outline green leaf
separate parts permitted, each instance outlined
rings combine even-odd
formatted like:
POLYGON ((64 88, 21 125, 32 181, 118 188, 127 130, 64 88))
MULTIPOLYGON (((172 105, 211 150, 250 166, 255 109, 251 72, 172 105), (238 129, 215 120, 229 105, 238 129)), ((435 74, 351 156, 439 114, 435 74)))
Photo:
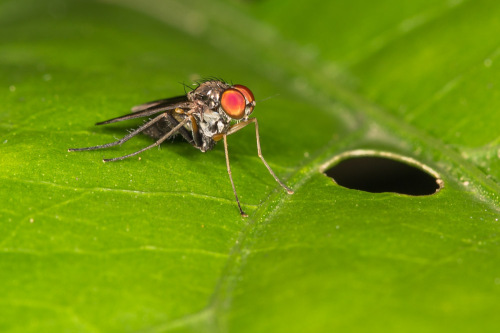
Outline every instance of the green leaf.
POLYGON ((0 332, 165 332, 169 331, 234 332, 329 332, 333 331, 388 332, 497 332, 500 307, 500 214, 499 57, 500 5, 486 0, 347 1, 208 1, 112 0, 102 1, 0 1, 0 247, 0 332), (184 93, 182 84, 210 75, 250 86, 258 101, 254 114, 258 119, 263 155, 280 178, 296 191, 289 196, 274 181, 256 154, 255 131, 250 127, 228 137, 232 172, 247 219, 240 218, 227 175, 223 146, 203 154, 178 139, 122 162, 102 164, 102 158, 121 156, 147 146, 152 140, 140 135, 119 147, 96 151, 67 153, 67 149, 113 142, 141 120, 98 127, 92 124, 124 114, 134 105, 184 93), (321 172, 341 156, 358 151, 372 151, 417 161, 418 165, 438 175, 445 187, 435 195, 413 197, 394 193, 369 193, 340 187, 321 172))

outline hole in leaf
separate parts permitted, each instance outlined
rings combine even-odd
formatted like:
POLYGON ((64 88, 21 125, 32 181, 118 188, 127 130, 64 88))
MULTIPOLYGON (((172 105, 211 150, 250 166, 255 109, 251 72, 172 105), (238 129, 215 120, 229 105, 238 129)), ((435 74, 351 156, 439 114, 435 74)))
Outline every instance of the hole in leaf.
POLYGON ((373 193, 392 192, 409 195, 417 196, 434 194, 443 187, 443 182, 437 173, 428 167, 417 161, 407 157, 391 153, 387 153, 374 151, 356 151, 345 153, 329 162, 328 165, 335 164, 322 172, 329 176, 339 185, 344 187, 373 193))

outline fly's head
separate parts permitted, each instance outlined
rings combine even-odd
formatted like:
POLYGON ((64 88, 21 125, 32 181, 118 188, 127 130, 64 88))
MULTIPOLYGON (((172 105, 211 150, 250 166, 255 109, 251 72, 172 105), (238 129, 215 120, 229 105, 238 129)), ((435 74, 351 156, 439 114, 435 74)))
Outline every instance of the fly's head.
POLYGON ((250 115, 252 113, 256 103, 254 96, 250 89, 245 86, 237 84, 229 87, 223 91, 220 97, 220 109, 228 116, 233 120, 246 120, 250 115))
POLYGON ((243 85, 230 85, 225 82, 217 80, 211 80, 201 83, 194 91, 188 92, 188 99, 193 102, 206 114, 213 112, 218 113, 223 120, 228 123, 232 120, 238 121, 247 119, 252 112, 256 104, 254 96, 250 89, 243 85))

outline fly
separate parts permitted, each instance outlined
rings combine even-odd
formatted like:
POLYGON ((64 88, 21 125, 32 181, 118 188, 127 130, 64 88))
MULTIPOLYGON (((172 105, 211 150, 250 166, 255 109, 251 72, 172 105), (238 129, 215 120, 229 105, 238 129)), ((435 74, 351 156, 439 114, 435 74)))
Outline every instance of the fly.
POLYGON ((220 80, 209 80, 199 84, 197 88, 182 96, 158 100, 136 106, 131 109, 132 113, 95 124, 101 125, 144 117, 151 117, 148 121, 119 140, 106 144, 90 147, 69 149, 69 152, 102 149, 122 144, 138 134, 143 133, 155 139, 154 143, 133 153, 119 157, 103 160, 103 162, 117 161, 134 156, 159 145, 172 136, 179 134, 194 147, 203 152, 212 150, 218 141, 223 140, 227 170, 237 204, 241 215, 247 217, 248 215, 242 210, 232 177, 228 153, 227 136, 240 130, 251 123, 255 124, 257 148, 258 155, 272 176, 288 194, 294 194, 293 190, 286 186, 275 174, 262 155, 259 134, 257 118, 250 118, 256 103, 254 96, 250 89, 242 85, 231 85, 220 80))

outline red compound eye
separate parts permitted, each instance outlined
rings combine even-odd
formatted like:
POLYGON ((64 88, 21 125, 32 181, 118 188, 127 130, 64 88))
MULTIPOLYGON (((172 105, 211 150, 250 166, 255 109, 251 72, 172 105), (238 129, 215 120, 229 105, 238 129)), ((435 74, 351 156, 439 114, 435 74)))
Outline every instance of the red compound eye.
POLYGON ((221 105, 223 110, 232 118, 237 120, 243 118, 245 115, 246 101, 243 93, 236 89, 230 88, 223 92, 221 99, 221 105))
POLYGON ((253 111, 255 103, 255 99, 253 94, 250 89, 243 85, 242 85, 236 84, 238 85, 234 85, 232 88, 236 89, 241 92, 244 96, 248 104, 251 104, 250 110, 249 114, 250 113, 253 111))

